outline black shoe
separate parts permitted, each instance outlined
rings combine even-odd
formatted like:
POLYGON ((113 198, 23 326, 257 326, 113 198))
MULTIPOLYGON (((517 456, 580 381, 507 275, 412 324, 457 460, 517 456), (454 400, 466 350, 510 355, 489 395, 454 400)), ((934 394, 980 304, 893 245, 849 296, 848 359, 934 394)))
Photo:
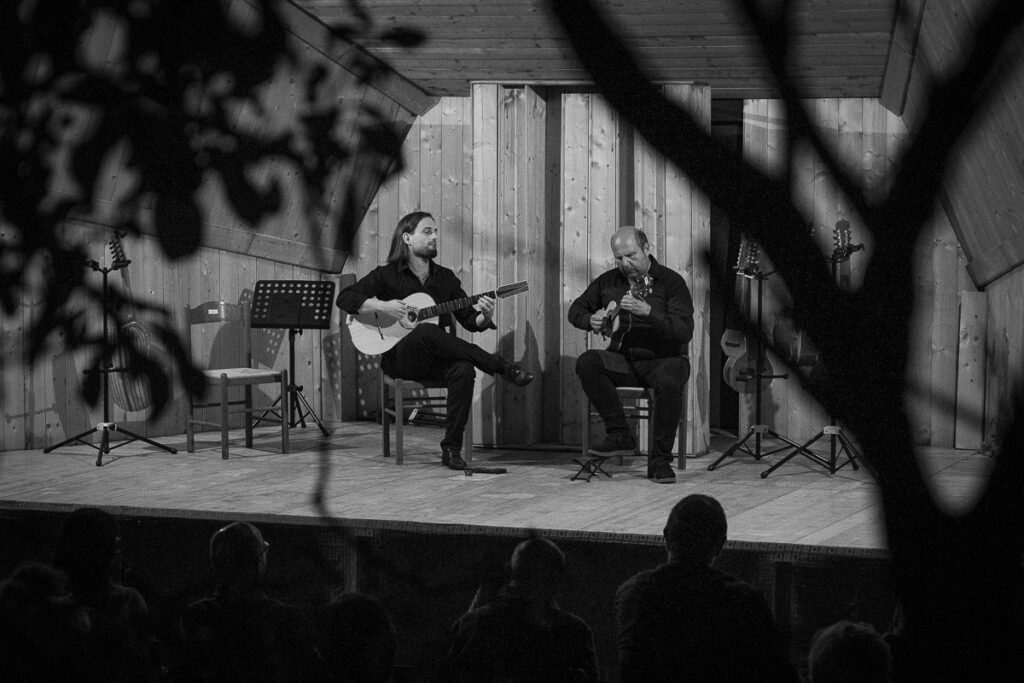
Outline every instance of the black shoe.
POLYGON ((461 456, 459 449, 451 447, 442 447, 442 465, 453 470, 464 470, 467 468, 467 464, 461 456))
POLYGON ((631 434, 619 434, 608 434, 600 444, 594 445, 588 449, 588 453, 600 456, 622 456, 635 454, 636 449, 635 442, 631 434))
POLYGON ((648 478, 652 480, 656 483, 676 483, 676 476, 670 460, 662 459, 657 459, 648 465, 648 478))
POLYGON ((527 371, 518 365, 514 364, 509 364, 505 369, 502 374, 505 379, 515 385, 522 387, 528 385, 534 378, 533 373, 527 371))

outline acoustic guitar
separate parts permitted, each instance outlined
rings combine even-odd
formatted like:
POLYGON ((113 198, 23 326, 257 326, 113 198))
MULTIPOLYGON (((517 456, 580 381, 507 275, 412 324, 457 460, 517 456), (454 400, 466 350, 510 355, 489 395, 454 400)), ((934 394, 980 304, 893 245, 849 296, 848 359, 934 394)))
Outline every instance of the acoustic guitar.
MULTIPOLYGON (((130 305, 123 323, 118 331, 119 336, 133 340, 135 346, 145 355, 149 356, 153 345, 152 336, 135 317, 131 281, 128 266, 131 262, 126 257, 122 239, 124 234, 116 231, 114 237, 108 242, 112 257, 111 269, 120 270, 127 299, 130 305)), ((133 378, 129 372, 112 372, 109 381, 109 389, 111 397, 117 406, 127 411, 139 411, 147 409, 152 405, 152 395, 149 385, 141 378, 133 378)), ((120 345, 112 358, 113 368, 126 368, 129 361, 126 351, 120 345)))
MULTIPOLYGON (((728 386, 739 393, 751 393, 756 390, 757 376, 757 359, 744 333, 738 329, 726 328, 720 341, 720 345, 727 358, 723 370, 723 377, 728 386)), ((736 293, 740 309, 747 319, 751 319, 751 282, 758 277, 760 250, 759 246, 743 236, 735 269, 737 274, 736 293)), ((766 356, 762 361, 762 372, 770 377, 772 370, 766 356)))
MULTIPOLYGON (((621 348, 624 339, 632 327, 632 315, 621 316, 621 296, 617 299, 610 301, 604 308, 604 321, 599 332, 603 338, 609 340, 608 350, 617 351, 621 348)), ((628 293, 634 298, 644 301, 651 291, 651 285, 652 279, 648 274, 636 281, 631 281, 628 293)))
POLYGON ((367 355, 380 355, 391 349, 421 323, 454 311, 472 307, 481 297, 488 296, 498 299, 526 292, 529 288, 527 281, 523 281, 501 286, 494 290, 480 293, 438 304, 425 292, 417 292, 401 300, 412 308, 405 318, 385 324, 374 314, 348 315, 347 324, 352 341, 357 350, 367 355))

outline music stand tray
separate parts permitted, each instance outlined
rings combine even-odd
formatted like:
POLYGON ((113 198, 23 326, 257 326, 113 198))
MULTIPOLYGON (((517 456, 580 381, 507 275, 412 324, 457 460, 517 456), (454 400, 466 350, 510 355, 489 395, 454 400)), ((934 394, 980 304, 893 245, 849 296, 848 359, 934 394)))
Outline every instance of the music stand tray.
MULTIPOLYGON (((305 428, 305 417, 310 416, 316 423, 324 436, 328 436, 328 432, 302 393, 303 387, 295 384, 295 361, 294 338, 304 329, 329 329, 334 301, 335 281, 279 280, 261 280, 256 282, 252 305, 251 327, 257 329, 288 329, 290 382, 287 388, 290 399, 290 426, 294 427, 298 424, 305 428)), ((278 397, 267 411, 253 421, 253 426, 259 423, 282 398, 278 397)))

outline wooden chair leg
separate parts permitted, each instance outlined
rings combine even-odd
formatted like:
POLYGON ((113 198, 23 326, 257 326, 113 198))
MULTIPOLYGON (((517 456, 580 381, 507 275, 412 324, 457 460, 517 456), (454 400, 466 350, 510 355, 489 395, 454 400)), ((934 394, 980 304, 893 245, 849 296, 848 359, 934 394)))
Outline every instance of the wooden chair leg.
POLYGON ((193 421, 194 419, 194 403, 190 394, 188 398, 188 413, 186 427, 186 451, 189 453, 193 453, 195 449, 195 426, 193 421))
POLYGON ((229 416, 227 375, 221 374, 220 397, 220 418, 222 459, 229 459, 228 448, 228 422, 229 416))
POLYGON ((384 378, 383 372, 381 370, 380 375, 379 389, 380 413, 382 432, 382 452, 384 457, 391 457, 390 432, 390 420, 388 392, 388 384, 384 378))
POLYGON ((403 396, 404 390, 402 380, 396 379, 394 383, 395 394, 394 401, 395 437, 395 450, 396 464, 403 465, 403 429, 404 415, 403 396))
POLYGON ((253 404, 252 398, 253 396, 252 385, 247 384, 243 387, 244 391, 244 405, 243 420, 244 438, 245 448, 253 448, 253 422, 252 418, 253 404))
POLYGON ((289 453, 289 446, 291 397, 287 389, 289 382, 288 370, 282 370, 280 383, 281 393, 281 408, 282 426, 281 430, 282 444, 282 452, 285 454, 289 453))

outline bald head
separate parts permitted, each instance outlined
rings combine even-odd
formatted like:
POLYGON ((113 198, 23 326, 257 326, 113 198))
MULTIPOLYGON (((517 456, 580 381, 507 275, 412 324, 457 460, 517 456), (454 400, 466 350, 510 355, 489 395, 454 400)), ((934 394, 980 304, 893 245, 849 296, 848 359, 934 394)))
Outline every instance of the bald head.
POLYGON ((649 244, 646 234, 641 230, 633 226, 623 226, 614 233, 611 239, 611 248, 616 266, 623 275, 631 281, 635 281, 646 275, 650 267, 649 244))

